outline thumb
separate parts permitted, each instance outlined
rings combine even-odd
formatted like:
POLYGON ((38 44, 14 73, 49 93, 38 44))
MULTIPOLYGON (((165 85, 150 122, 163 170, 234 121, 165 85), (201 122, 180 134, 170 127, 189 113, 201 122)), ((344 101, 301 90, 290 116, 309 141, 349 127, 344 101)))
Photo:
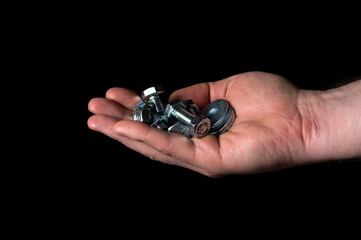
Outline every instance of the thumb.
POLYGON ((177 90, 172 93, 169 98, 169 102, 174 100, 176 99, 183 100, 181 101, 191 99, 198 107, 203 108, 207 106, 210 102, 210 87, 209 83, 201 83, 177 90))

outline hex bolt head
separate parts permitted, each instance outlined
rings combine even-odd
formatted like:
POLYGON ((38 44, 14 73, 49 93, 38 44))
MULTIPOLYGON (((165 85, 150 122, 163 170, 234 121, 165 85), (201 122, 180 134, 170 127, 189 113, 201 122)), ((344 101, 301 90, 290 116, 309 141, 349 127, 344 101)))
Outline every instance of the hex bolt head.
POLYGON ((164 88, 161 86, 154 86, 156 87, 151 87, 143 91, 140 95, 143 101, 152 103, 155 107, 157 113, 163 112, 164 111, 164 107, 159 95, 160 94, 164 92, 164 88))

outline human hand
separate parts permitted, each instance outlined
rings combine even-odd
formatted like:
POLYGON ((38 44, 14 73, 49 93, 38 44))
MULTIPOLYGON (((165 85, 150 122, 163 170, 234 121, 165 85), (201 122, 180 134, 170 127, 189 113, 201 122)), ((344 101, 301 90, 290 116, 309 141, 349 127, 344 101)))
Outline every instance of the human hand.
POLYGON ((258 72, 250 72, 233 76, 223 80, 215 82, 197 84, 174 92, 170 97, 170 101, 176 99, 184 100, 191 99, 202 109, 215 99, 226 99, 234 109, 236 117, 231 129, 219 136, 209 135, 203 138, 188 138, 181 135, 164 131, 132 120, 132 109, 141 99, 137 94, 130 90, 122 88, 111 88, 106 94, 106 98, 96 98, 91 100, 89 104, 89 110, 95 114, 89 118, 88 123, 89 127, 119 141, 128 147, 154 160, 187 168, 208 176, 215 177, 224 175, 262 172, 305 164, 325 159, 314 146, 315 132, 315 124, 319 124, 321 120, 316 118, 309 99, 318 99, 314 102, 319 101, 320 97, 313 97, 293 85, 283 77, 273 74, 258 72))

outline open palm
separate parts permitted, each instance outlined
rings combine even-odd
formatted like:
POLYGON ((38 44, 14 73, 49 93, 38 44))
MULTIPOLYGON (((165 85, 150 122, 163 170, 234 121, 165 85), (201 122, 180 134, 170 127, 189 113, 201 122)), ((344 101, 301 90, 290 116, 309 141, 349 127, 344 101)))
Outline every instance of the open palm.
POLYGON ((306 153, 302 128, 302 118, 298 108, 299 89, 280 76, 261 72, 250 72, 233 76, 223 80, 215 82, 197 84, 177 91, 170 96, 170 100, 177 99, 182 100, 191 99, 202 109, 215 99, 226 99, 234 109, 236 116, 233 126, 225 133, 218 136, 208 135, 203 138, 188 138, 178 134, 166 132, 139 122, 132 121, 132 109, 141 99, 135 92, 123 88, 113 88, 107 91, 106 98, 93 98, 89 104, 89 110, 95 114, 88 119, 88 124, 91 129, 101 132, 148 157, 168 164, 172 164, 188 168, 208 176, 214 177, 223 175, 266 171, 298 165, 302 159, 306 157, 306 153))

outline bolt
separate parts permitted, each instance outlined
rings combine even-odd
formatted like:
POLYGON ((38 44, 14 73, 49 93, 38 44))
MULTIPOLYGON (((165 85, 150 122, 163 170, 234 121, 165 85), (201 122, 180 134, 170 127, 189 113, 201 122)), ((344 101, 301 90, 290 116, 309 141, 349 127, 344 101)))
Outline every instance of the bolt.
POLYGON ((159 96, 159 94, 164 92, 164 90, 162 86, 154 86, 156 87, 151 87, 141 92, 141 97, 143 101, 148 102, 154 105, 155 108, 157 113, 160 113, 164 111, 164 107, 162 102, 159 96))
POLYGON ((186 105, 181 101, 177 99, 168 104, 164 112, 164 115, 172 120, 176 120, 175 119, 184 124, 188 127, 190 131, 190 135, 200 138, 206 136, 208 133, 211 125, 209 119, 198 115, 195 116, 187 111, 186 109, 186 105))

